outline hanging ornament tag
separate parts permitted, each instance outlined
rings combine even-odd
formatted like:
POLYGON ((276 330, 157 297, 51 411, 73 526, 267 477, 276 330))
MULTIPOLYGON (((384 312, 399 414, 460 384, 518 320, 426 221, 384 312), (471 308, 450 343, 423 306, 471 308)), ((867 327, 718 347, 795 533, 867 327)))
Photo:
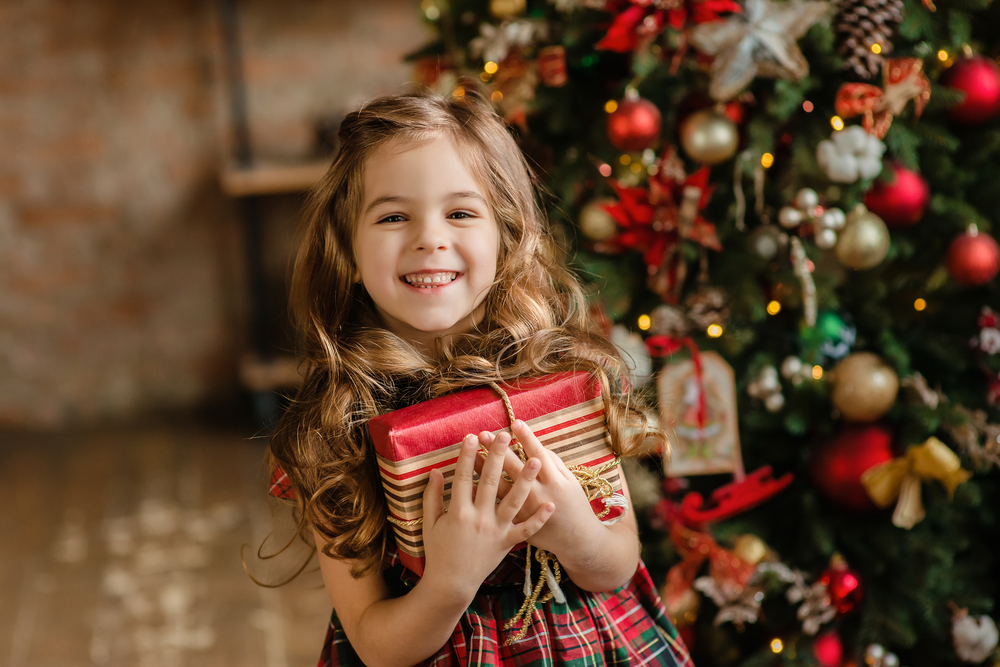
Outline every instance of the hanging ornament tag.
POLYGON ((684 360, 671 362, 665 365, 658 378, 658 393, 662 423, 671 430, 673 450, 666 473, 673 477, 694 475, 732 473, 737 480, 744 478, 738 431, 734 372, 721 356, 713 352, 705 352, 684 360))

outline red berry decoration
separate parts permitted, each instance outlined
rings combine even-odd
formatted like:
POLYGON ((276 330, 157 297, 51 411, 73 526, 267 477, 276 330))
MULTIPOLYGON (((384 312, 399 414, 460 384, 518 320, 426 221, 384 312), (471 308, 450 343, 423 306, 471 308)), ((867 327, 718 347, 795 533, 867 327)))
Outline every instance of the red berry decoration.
POLYGON ((899 165, 892 165, 894 179, 889 184, 878 180, 865 196, 864 202, 868 210, 880 217, 891 228, 899 228, 911 226, 921 219, 930 196, 928 184, 920 175, 899 165))
POLYGON ((860 481, 862 473, 874 466, 892 459, 892 433, 884 427, 876 424, 850 424, 844 426, 838 434, 815 449, 810 462, 810 473, 814 486, 828 499, 837 506, 847 510, 861 512, 874 510, 875 506, 860 481))
POLYGON ((819 635, 813 641, 812 649, 818 663, 823 667, 839 667, 843 660, 843 646, 842 641, 838 634, 834 631, 830 631, 819 635))
POLYGON ((641 151, 652 146, 659 137, 662 119, 660 111, 653 103, 636 95, 628 95, 618 105, 617 109, 607 117, 607 134, 612 145, 623 152, 632 152, 641 151))
POLYGON ((842 557, 834 556, 828 569, 821 575, 819 582, 825 585, 832 605, 840 615, 849 613, 857 608, 863 599, 864 593, 858 574, 849 568, 842 557))
POLYGON ((960 59, 942 75, 941 82, 948 87, 965 93, 964 101, 949 108, 946 113, 953 122, 969 125, 978 125, 988 122, 1000 112, 1000 67, 991 59, 976 55, 968 58, 960 59))
POLYGON ((949 273, 958 283, 968 286, 984 285, 993 279, 1000 271, 1000 246, 990 235, 978 232, 976 225, 970 225, 966 232, 956 238, 949 247, 946 260, 949 273))

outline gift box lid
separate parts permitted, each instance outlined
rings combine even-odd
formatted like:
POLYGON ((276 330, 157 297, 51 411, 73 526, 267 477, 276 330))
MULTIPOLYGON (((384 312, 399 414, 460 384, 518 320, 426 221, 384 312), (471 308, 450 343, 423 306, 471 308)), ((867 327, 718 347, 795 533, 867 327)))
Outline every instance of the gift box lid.
MULTIPOLYGON (((443 446, 460 443, 466 435, 486 430, 495 431, 509 427, 510 419, 503 401, 492 387, 486 386, 454 393, 378 416, 369 421, 369 428, 378 456, 396 462, 440 450, 443 446)), ((502 386, 509 398, 516 418, 527 421, 570 406, 587 402, 601 396, 601 384, 588 372, 578 371, 521 380, 502 386)), ((577 418, 582 423, 595 415, 583 415, 577 418)), ((535 433, 541 438, 546 432, 542 430, 535 433)), ((411 471, 411 475, 427 471, 411 471)), ((558 427, 564 428, 568 425, 563 422, 558 427)))

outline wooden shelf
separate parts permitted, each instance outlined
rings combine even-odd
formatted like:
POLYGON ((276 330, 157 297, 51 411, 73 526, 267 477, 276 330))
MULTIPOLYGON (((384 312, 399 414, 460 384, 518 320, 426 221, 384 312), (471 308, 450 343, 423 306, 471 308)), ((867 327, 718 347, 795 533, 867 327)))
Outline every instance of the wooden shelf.
POLYGON ((296 358, 288 356, 277 357, 264 361, 253 355, 248 355, 241 360, 239 370, 240 379, 243 385, 252 391, 267 391, 292 388, 299 386, 303 379, 299 369, 299 362, 296 358))
POLYGON ((323 177, 330 165, 329 159, 298 163, 273 163, 261 162, 248 169, 244 169, 231 165, 224 168, 220 174, 220 182, 223 191, 230 196, 239 197, 301 192, 312 188, 323 177))

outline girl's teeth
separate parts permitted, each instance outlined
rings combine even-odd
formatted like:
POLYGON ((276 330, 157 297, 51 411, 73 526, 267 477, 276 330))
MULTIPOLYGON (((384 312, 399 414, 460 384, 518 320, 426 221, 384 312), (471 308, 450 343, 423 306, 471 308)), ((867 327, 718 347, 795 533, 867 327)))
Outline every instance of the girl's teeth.
POLYGON ((403 278, 411 285, 422 287, 431 287, 450 283, 456 278, 457 274, 453 272, 443 272, 445 273, 427 274, 409 274, 403 278))

